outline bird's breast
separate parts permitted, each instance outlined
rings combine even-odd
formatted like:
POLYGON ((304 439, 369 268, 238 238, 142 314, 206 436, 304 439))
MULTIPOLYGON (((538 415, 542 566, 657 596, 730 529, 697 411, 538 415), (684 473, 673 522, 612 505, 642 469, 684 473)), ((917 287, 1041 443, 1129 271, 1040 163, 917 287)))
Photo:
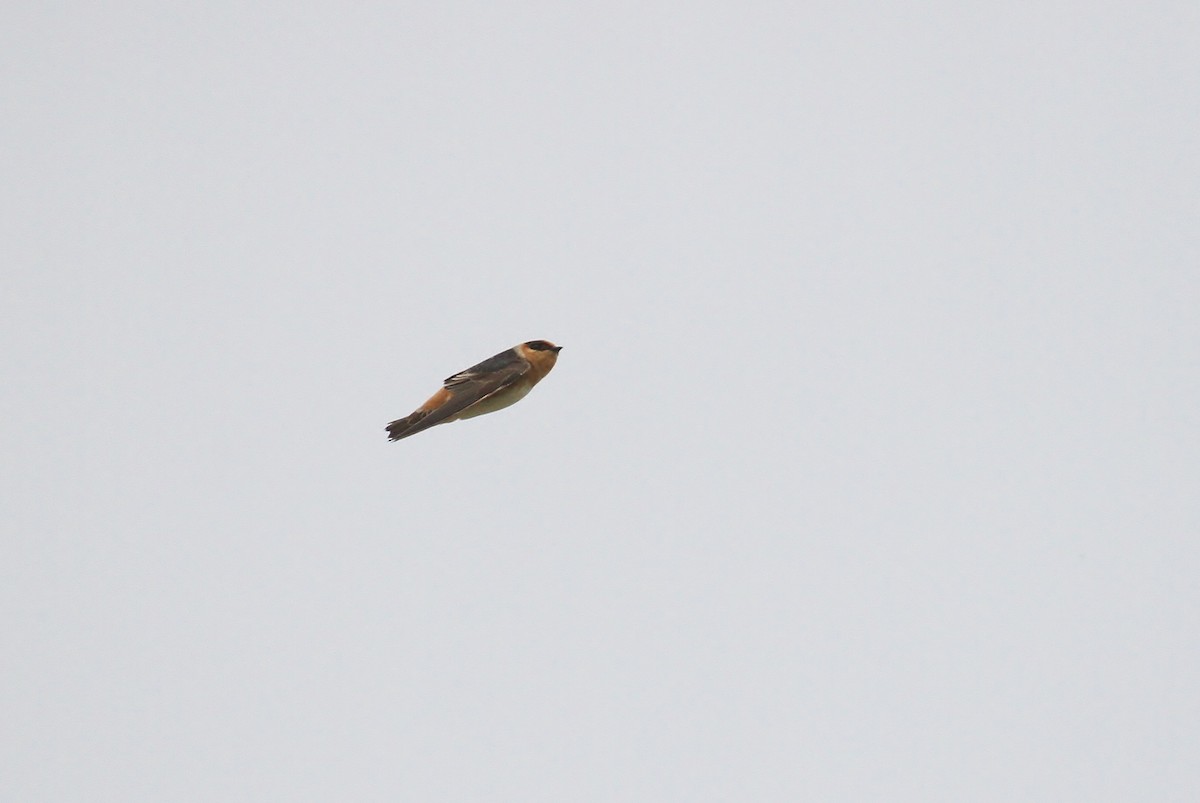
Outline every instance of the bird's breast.
POLYGON ((528 394, 535 383, 524 381, 519 381, 500 391, 479 401, 463 410, 456 418, 464 419, 498 411, 514 404, 528 394))

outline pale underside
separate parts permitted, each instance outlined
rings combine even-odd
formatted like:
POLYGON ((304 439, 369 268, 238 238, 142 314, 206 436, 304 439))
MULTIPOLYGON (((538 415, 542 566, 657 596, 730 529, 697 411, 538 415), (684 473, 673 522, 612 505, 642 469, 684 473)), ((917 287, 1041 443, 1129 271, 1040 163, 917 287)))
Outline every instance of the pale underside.
POLYGON ((512 405, 526 396, 532 390, 532 384, 525 382, 517 382, 499 392, 484 398, 462 411, 452 420, 465 419, 497 411, 512 405))

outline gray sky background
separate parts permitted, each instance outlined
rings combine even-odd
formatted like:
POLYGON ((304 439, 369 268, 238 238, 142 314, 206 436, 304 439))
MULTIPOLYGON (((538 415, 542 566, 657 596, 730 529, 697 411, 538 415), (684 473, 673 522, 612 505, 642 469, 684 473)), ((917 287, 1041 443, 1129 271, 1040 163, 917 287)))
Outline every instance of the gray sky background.
POLYGON ((607 3, 8 4, 0 15, 3 283, 0 299, 3 654, 0 799, 18 801, 539 801, 1200 800, 1200 47, 1197 3, 607 3), (388 444, 383 424, 412 410, 449 374, 531 337, 564 344, 558 368, 518 407, 388 444))

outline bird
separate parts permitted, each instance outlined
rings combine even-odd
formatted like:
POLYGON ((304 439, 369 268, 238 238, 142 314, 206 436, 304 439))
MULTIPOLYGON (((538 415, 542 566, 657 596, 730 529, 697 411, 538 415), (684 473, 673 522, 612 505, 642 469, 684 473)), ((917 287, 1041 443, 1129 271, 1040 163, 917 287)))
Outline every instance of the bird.
POLYGON ((524 397, 554 366, 562 347, 545 340, 530 340, 515 346, 445 379, 444 386, 409 416, 390 422, 386 427, 389 441, 396 441, 441 424, 494 412, 512 405, 524 397))

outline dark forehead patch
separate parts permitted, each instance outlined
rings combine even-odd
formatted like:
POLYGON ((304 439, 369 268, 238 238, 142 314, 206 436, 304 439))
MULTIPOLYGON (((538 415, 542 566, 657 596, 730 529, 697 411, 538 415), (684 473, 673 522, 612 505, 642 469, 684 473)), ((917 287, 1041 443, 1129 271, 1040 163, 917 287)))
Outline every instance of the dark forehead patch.
POLYGON ((533 340, 525 343, 524 345, 533 350, 550 350, 554 349, 554 345, 544 340, 533 340))

